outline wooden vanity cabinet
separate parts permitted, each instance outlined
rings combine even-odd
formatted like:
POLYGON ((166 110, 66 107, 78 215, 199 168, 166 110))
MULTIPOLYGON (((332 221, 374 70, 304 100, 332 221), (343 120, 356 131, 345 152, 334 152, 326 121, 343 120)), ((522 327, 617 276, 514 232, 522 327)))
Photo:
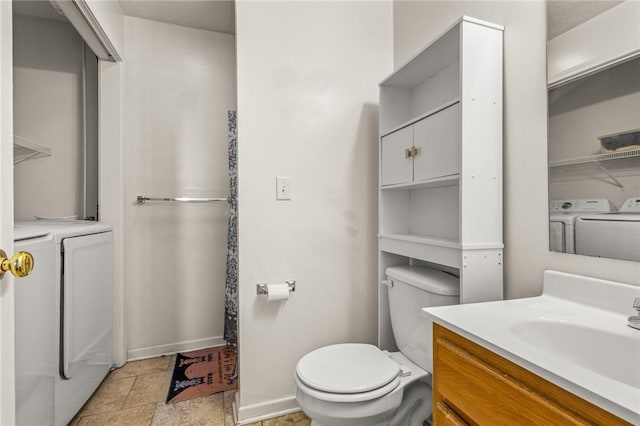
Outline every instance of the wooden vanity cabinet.
POLYGON ((433 341, 434 352, 433 403, 433 426, 458 425, 534 425, 538 426, 579 425, 631 425, 605 410, 590 403, 538 376, 489 350, 437 324, 434 324, 433 341))

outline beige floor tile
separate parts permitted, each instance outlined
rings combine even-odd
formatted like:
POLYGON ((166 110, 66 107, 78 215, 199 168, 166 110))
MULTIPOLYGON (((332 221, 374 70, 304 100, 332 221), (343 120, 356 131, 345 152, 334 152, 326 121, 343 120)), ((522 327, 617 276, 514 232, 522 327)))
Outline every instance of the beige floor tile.
POLYGON ((163 371, 172 370, 175 362, 175 355, 165 356, 143 360, 129 362, 122 367, 111 372, 110 376, 114 378, 119 378, 137 376, 161 372, 163 371))
POLYGON ((225 423, 223 404, 223 393, 217 393, 209 396, 188 400, 172 404, 167 404, 161 403, 157 405, 155 414, 152 421, 152 426, 223 426, 225 423))
POLYGON ((170 378, 170 371, 164 371, 158 373, 141 375, 135 378, 135 382, 133 385, 124 405, 124 408, 127 408, 144 405, 151 403, 156 403, 166 401, 170 378))
POLYGON ((262 422, 257 422, 253 423, 245 425, 246 426, 262 426, 262 422))
POLYGON ((135 377, 129 377, 117 379, 107 377, 94 394, 84 406, 78 416, 82 417, 97 414, 121 410, 135 381, 135 377))
POLYGON ((311 420, 302 412, 299 412, 271 419, 262 421, 262 426, 308 426, 311 424, 311 420))
POLYGON ((236 390, 232 390, 230 391, 225 391, 223 395, 224 403, 225 426, 235 426, 234 418, 233 413, 233 403, 235 396, 236 390))
POLYGON ((118 411, 82 417, 77 426, 146 426, 150 424, 154 414, 156 406, 155 403, 143 406, 130 408, 118 411))

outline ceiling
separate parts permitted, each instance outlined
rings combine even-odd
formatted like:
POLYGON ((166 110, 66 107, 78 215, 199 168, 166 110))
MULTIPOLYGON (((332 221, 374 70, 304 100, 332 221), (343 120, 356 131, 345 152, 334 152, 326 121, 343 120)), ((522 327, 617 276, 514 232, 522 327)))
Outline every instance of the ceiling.
POLYGON ((616 0, 589 0, 585 1, 579 0, 547 0, 547 39, 551 39, 585 22, 611 8, 623 2, 616 0))
POLYGON ((126 15, 173 24, 194 28, 230 34, 235 34, 235 5, 233 0, 119 0, 123 13, 126 15))
MULTIPOLYGON (((231 34, 235 34, 235 7, 234 0, 119 0, 122 10, 126 15, 189 27, 231 34)), ((547 38, 551 39, 561 34, 623 2, 622 0, 547 0, 547 38)), ((25 15, 58 20, 66 20, 64 16, 59 15, 47 0, 39 1, 14 1, 13 5, 15 13, 25 15)))

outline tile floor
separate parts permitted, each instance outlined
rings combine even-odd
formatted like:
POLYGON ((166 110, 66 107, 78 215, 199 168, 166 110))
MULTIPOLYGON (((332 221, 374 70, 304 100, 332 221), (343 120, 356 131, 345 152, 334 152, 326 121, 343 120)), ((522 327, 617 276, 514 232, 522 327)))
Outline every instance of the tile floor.
MULTIPOLYGON (((167 405, 164 401, 166 397, 175 359, 174 355, 130 362, 121 368, 111 372, 74 419, 70 422, 70 426, 234 426, 232 407, 235 391, 229 391, 167 405)), ((255 423, 247 426, 310 426, 310 421, 302 412, 255 423)))

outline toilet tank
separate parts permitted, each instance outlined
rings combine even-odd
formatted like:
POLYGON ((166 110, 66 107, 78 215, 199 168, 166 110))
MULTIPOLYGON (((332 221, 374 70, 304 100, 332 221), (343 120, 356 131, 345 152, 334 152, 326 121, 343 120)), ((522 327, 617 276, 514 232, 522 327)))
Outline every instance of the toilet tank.
POLYGON ((428 372, 432 372, 432 322, 421 315, 421 308, 459 304, 459 278, 445 272, 425 267, 401 265, 387 268, 389 308, 393 332, 398 349, 412 361, 428 372))

